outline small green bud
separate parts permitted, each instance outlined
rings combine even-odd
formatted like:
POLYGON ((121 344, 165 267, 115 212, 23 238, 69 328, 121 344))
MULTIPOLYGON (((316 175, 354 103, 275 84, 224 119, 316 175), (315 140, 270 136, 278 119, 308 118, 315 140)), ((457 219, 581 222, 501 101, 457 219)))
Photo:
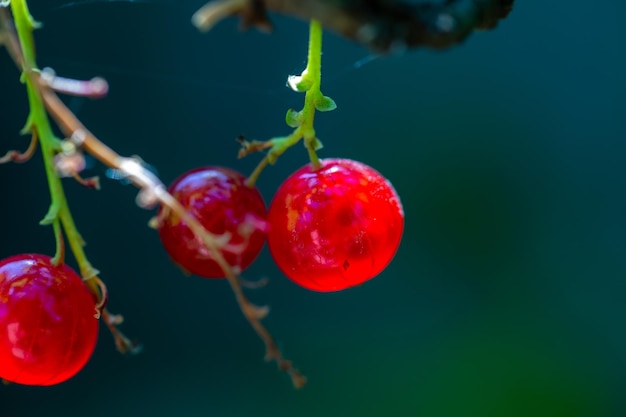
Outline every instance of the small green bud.
POLYGON ((338 107, 337 106, 334 100, 331 98, 327 96, 321 96, 321 98, 316 101, 315 106, 317 110, 321 112, 325 112, 334 110, 338 107))
POLYGON ((293 109, 289 109, 286 114, 285 119, 287 125, 292 128, 296 128, 301 125, 302 122, 301 117, 302 117, 301 112, 297 111, 293 109))
POLYGON ((298 75, 290 75, 287 80, 287 86, 291 88, 293 91, 300 92, 304 92, 308 91, 311 87, 311 81, 305 77, 307 71, 303 71, 302 75, 296 76, 298 75))
POLYGON ((45 216, 39 223, 41 225, 49 225, 53 223, 58 217, 59 208, 57 204, 51 204, 48 211, 45 216))

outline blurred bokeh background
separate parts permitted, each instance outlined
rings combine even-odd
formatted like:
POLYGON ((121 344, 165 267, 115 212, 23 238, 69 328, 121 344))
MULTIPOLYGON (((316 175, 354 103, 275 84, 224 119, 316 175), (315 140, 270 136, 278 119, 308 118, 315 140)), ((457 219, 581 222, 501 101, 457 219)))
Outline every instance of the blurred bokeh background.
MULTIPOLYGON (((110 288, 110 309, 125 316, 124 332, 144 344, 143 354, 120 357, 104 327, 93 359, 78 376, 64 384, 46 388, 0 386, 0 414, 4 417, 250 416, 591 417, 626 416, 626 60, 624 52, 626 3, 620 0, 551 2, 517 0, 512 14, 493 31, 473 34, 465 43, 447 51, 418 50, 377 58, 364 48, 328 32, 324 38, 323 91, 335 99, 340 108, 316 118, 316 129, 325 146, 319 155, 357 159, 375 167, 392 181, 402 198, 406 215, 405 236, 396 258, 384 273, 361 287, 335 294, 310 293, 282 277, 266 250, 245 276, 251 279, 270 277, 268 287, 248 292, 253 301, 271 306, 272 312, 265 321, 285 353, 310 378, 307 388, 295 392, 287 377, 263 361, 263 346, 241 316, 226 282, 184 276, 168 260, 155 232, 146 226, 153 213, 137 208, 134 189, 104 177, 105 168, 94 162, 88 173, 103 176, 102 190, 94 193, 66 180, 67 193, 90 259, 110 288)), ((220 164, 250 173, 260 156, 237 160, 236 135, 262 140, 290 132, 283 118, 287 107, 300 108, 303 97, 284 87, 287 75, 301 72, 305 65, 308 28, 306 22, 273 15, 276 33, 238 32, 236 20, 226 20, 208 34, 199 34, 190 24, 190 15, 204 2, 155 0, 127 2, 32 0, 31 12, 45 27, 37 32, 38 62, 70 77, 104 76, 110 83, 110 96, 100 101, 70 99, 66 101, 92 131, 123 155, 137 154, 154 166, 165 183, 197 165, 220 164)), ((54 253, 52 231, 38 225, 50 202, 39 156, 24 165, 0 165, 0 257, 26 252, 54 253)), ((3 51, 0 55, 0 151, 26 147, 27 139, 18 135, 27 114, 26 96, 17 72, 3 51)), ((267 201, 283 179, 308 159, 299 145, 262 174, 259 185, 267 201)))

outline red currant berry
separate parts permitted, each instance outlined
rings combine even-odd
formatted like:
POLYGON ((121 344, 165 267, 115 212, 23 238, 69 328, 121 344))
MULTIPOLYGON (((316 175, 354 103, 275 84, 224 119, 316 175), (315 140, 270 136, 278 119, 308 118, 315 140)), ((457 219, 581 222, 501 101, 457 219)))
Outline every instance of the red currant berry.
POLYGON ((95 317, 95 299, 77 274, 66 265, 58 266, 52 265, 50 257, 36 254, 22 254, 0 261, 0 378, 19 384, 48 386, 66 381, 82 369, 93 353, 98 335, 98 321, 95 317))
POLYGON ((404 224, 404 215, 400 200, 393 187, 382 175, 372 168, 359 162, 343 159, 327 159, 321 161, 321 167, 315 171, 310 164, 303 167, 291 175, 279 188, 270 206, 268 218, 270 225, 268 240, 269 249, 277 265, 291 280, 308 289, 319 291, 337 291, 360 284, 378 275, 391 261, 400 243, 404 224))
MULTIPOLYGON (((261 195, 256 188, 251 188, 245 185, 245 176, 235 171, 221 167, 203 167, 189 171, 177 179, 167 190, 210 232, 217 235, 228 234, 229 239, 221 250, 226 262, 242 271, 250 265, 259 254, 265 242, 267 226, 267 210, 261 195)), ((196 238, 190 229, 173 213, 168 213, 165 217, 161 211, 160 216, 159 234, 164 247, 174 262, 190 273, 209 278, 220 278, 226 275, 200 240, 196 238)))

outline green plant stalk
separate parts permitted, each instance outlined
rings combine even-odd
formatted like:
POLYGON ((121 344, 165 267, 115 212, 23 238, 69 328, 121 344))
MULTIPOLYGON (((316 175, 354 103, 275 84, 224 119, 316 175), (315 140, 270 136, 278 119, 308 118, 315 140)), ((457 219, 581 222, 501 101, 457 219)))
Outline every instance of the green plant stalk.
POLYGON ((269 152, 270 164, 288 148, 296 144, 303 137, 311 162, 315 166, 319 166, 319 160, 315 151, 316 145, 316 133, 314 127, 314 122, 316 105, 323 96, 320 89, 321 85, 321 64, 322 28, 320 22, 316 20, 311 20, 310 24, 308 54, 307 65, 302 74, 302 78, 299 84, 307 87, 305 97, 303 109, 299 112, 299 125, 288 137, 272 139, 272 147, 269 152))
POLYGON ((12 0, 11 7, 17 32, 24 59, 22 79, 26 85, 30 109, 27 123, 24 130, 33 132, 37 135, 41 148, 51 199, 50 209, 41 224, 53 224, 57 246, 54 260, 58 263, 63 263, 63 242, 59 226, 60 222, 70 247, 78 264, 81 275, 92 292, 98 296, 101 295, 96 281, 89 279, 96 276, 97 272, 89 262, 83 249, 84 242, 77 229, 70 211, 61 181, 55 169, 55 155, 58 151, 60 142, 53 133, 44 104, 35 84, 37 80, 33 30, 39 26, 33 19, 29 12, 26 0, 12 0))
POLYGON ((314 123, 316 104, 322 95, 321 90, 321 69, 322 27, 320 22, 316 20, 311 20, 310 25, 308 56, 306 70, 305 80, 312 84, 305 94, 305 101, 304 106, 301 112, 302 116, 302 123, 299 129, 302 136, 312 164, 317 169, 320 165, 316 152, 316 138, 315 134, 314 123))
POLYGON ((273 164, 280 155, 303 138, 311 162, 314 168, 320 168, 320 163, 316 151, 320 147, 314 127, 315 112, 318 105, 324 98, 321 89, 321 71, 322 37, 323 30, 320 21, 313 19, 310 21, 307 65, 302 74, 302 78, 299 85, 306 86, 304 105, 298 116, 299 124, 291 134, 285 137, 275 138, 270 140, 271 145, 267 155, 258 165, 248 178, 247 185, 253 186, 264 168, 269 164, 273 164))

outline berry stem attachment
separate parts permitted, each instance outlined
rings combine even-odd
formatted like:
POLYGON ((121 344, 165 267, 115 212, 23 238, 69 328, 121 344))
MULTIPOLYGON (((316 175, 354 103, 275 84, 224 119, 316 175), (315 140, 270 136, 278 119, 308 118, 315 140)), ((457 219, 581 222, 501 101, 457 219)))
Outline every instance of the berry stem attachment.
POLYGON ((314 171, 320 168, 320 162, 316 152, 322 145, 317 137, 314 127, 315 111, 331 111, 337 107, 334 101, 329 97, 323 95, 321 91, 321 70, 322 36, 323 30, 320 22, 314 19, 310 21, 307 65, 303 72, 298 76, 293 75, 288 77, 287 85, 295 91, 305 93, 304 107, 299 111, 289 109, 286 116, 286 123, 295 130, 289 136, 273 138, 266 142, 252 143, 256 146, 244 147, 238 155, 241 157, 258 150, 269 148, 268 152, 249 177, 247 181, 247 186, 253 186, 264 167, 269 164, 273 164, 286 150, 302 138, 314 171))

